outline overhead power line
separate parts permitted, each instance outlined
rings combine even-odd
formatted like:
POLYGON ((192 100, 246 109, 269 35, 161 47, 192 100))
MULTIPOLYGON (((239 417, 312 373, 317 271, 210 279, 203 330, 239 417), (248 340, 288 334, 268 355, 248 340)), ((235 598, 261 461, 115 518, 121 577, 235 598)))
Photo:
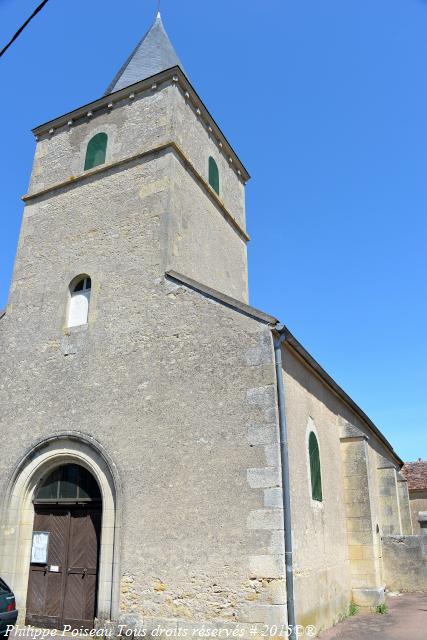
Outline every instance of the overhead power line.
POLYGON ((3 55, 12 44, 19 36, 33 18, 41 11, 43 7, 47 4, 48 0, 44 0, 40 4, 23 24, 16 32, 11 39, 0 52, 0 57, 4 56, 3 55))

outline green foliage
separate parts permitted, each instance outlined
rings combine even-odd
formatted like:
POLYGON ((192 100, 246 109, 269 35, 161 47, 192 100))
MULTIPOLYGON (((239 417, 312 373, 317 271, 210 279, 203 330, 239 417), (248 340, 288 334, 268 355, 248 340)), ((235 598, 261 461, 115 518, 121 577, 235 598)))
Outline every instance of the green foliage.
POLYGON ((383 604, 379 604, 375 609, 375 612, 379 614, 387 614, 389 610, 388 611, 388 607, 385 603, 381 603, 383 604))
POLYGON ((356 615, 359 611, 359 607, 352 601, 349 606, 348 615, 348 616, 352 616, 356 615))

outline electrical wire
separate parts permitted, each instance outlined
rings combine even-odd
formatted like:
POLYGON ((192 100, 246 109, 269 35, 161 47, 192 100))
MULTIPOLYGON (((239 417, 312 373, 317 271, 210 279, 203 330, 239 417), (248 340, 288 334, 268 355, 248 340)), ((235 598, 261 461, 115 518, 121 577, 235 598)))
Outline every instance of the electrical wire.
POLYGON ((0 57, 4 56, 3 55, 12 44, 19 36, 32 19, 36 16, 36 14, 40 12, 46 4, 47 4, 48 0, 44 0, 40 4, 23 24, 16 32, 11 39, 0 52, 0 57))

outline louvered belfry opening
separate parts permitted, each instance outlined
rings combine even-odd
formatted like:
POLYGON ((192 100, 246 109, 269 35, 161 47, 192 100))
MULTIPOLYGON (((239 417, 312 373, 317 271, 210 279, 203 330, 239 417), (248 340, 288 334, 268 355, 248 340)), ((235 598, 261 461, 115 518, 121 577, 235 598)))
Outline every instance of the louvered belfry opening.
POLYGON ((76 628, 83 626, 92 628, 96 612, 96 604, 102 511, 101 493, 97 481, 87 469, 77 464, 66 464, 55 468, 39 483, 34 496, 34 520, 26 615, 26 623, 39 627, 62 629, 66 625, 76 628))

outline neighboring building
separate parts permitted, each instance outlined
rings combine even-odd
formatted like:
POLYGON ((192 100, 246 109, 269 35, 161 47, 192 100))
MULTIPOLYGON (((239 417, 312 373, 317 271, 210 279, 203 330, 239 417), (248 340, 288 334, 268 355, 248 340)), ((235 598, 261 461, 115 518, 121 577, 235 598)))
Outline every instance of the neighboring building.
POLYGON ((403 463, 374 424, 275 318, 248 305, 244 186, 250 176, 186 77, 158 16, 148 34, 127 61, 103 97, 34 129, 37 145, 7 310, 0 323, 1 409, 0 504, 0 573, 15 590, 22 621, 45 627, 92 625, 112 622, 162 624, 175 628, 201 622, 218 625, 242 624, 249 637, 252 623, 285 624, 294 592, 297 623, 328 627, 347 613, 350 600, 375 606, 384 598, 381 535, 412 533, 406 483, 399 472, 403 463), (293 536, 293 568, 285 563, 293 536), (286 443, 289 447, 289 482, 286 469, 286 443), (282 510, 290 494, 291 510, 282 510))
POLYGON ((420 531, 420 525, 418 519, 419 512, 427 512, 427 461, 421 460, 421 457, 418 461, 405 463, 402 469, 402 474, 406 479, 408 484, 409 496, 412 517, 412 521, 414 532, 417 533, 420 531))

